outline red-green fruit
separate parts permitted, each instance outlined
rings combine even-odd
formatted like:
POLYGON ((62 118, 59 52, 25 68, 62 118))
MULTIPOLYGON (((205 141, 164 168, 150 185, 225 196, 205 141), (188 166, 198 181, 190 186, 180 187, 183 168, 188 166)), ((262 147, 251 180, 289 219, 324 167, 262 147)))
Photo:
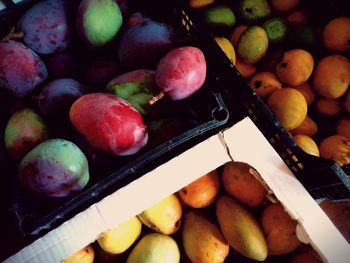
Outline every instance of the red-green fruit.
POLYGON ((172 100, 179 100, 187 98, 201 88, 204 83, 206 76, 206 61, 204 55, 200 49, 192 46, 185 46, 183 47, 175 48, 166 54, 159 62, 156 71, 156 82, 160 89, 172 100))
POLYGON ((91 93, 82 96, 74 102, 70 110, 70 119, 75 128, 83 135, 92 146, 99 150, 117 155, 130 155, 137 152, 147 143, 148 135, 140 113, 126 101, 111 94, 101 93, 91 93))
POLYGON ((121 27, 122 23, 122 14, 117 3, 113 0, 82 0, 79 6, 77 16, 77 26, 78 32, 81 38, 89 45, 93 47, 97 47, 102 46, 110 42, 115 38, 121 27))
POLYGON ((19 180, 29 191, 36 195, 56 198, 69 196, 83 189, 87 184, 89 180, 89 169, 87 160, 85 156, 82 152, 76 145, 69 141, 61 139, 51 139, 41 143, 24 156, 19 166, 19 180))
POLYGON ((14 113, 10 118, 6 126, 4 134, 5 147, 9 152, 14 159, 20 159, 37 145, 42 142, 46 140, 50 137, 47 126, 42 118, 33 110, 29 108, 25 108, 14 113))
POLYGON ((21 43, 13 40, 6 41, 0 41, 0 88, 4 89, 19 98, 24 98, 30 96, 35 91, 36 87, 46 79, 48 74, 47 69, 45 65, 38 55, 21 43))
POLYGON ((121 98, 126 100, 136 109, 144 116, 152 109, 152 105, 150 105, 149 100, 160 92, 155 82, 155 71, 151 70, 140 69, 122 74, 118 76, 112 80, 107 84, 107 91, 121 98))

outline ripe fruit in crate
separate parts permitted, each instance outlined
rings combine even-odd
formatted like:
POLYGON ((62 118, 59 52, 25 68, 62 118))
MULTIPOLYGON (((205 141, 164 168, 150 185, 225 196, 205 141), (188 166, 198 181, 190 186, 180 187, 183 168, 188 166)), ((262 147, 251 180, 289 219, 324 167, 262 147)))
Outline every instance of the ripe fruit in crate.
POLYGON ((94 47, 98 47, 103 46, 109 43, 114 40, 122 25, 122 14, 120 10, 118 5, 115 0, 82 0, 79 5, 76 21, 78 33, 82 40, 86 42, 89 46, 94 47))
POLYGON ((288 29, 286 21, 282 18, 278 17, 274 17, 265 21, 262 25, 263 28, 266 32, 268 37, 269 43, 275 44, 280 43, 286 38, 287 33, 288 29))
POLYGON ((180 251, 178 246, 175 240, 170 236, 157 233, 151 233, 144 236, 136 245, 132 250, 129 255, 127 259, 126 263, 160 263, 158 262, 167 263, 180 263, 180 251))
POLYGON ((7 41, 0 41, 0 88, 4 89, 19 98, 24 98, 30 96, 41 83, 46 79, 48 74, 46 66, 40 58, 30 49, 21 43, 13 40, 9 40, 7 41))
POLYGON ((70 110, 70 119, 73 125, 88 141, 92 146, 99 150, 117 155, 130 155, 137 152, 147 143, 148 135, 140 113, 135 109, 126 101, 111 94, 101 93, 91 93, 82 96, 74 102, 70 110))
POLYGON ((249 83, 250 86, 257 95, 263 99, 265 99, 272 93, 276 90, 282 88, 282 85, 274 73, 263 71, 265 72, 260 72, 255 74, 251 79, 249 83))
POLYGON ((162 92, 172 100, 181 100, 190 96, 203 86, 206 76, 206 69, 207 71, 206 61, 203 52, 198 48, 190 46, 185 46, 183 47, 175 48, 162 57, 158 64, 156 71, 156 82, 162 92))
POLYGON ((261 60, 265 56, 268 46, 268 39, 267 35, 265 31, 262 27, 256 25, 252 25, 247 27, 247 29, 242 32, 239 38, 236 49, 237 55, 240 60, 245 63, 250 64, 255 64, 261 60))
POLYGON ((220 185, 220 181, 216 170, 214 170, 202 176, 188 185, 183 188, 179 191, 179 196, 183 202, 191 207, 196 208, 202 208, 210 205, 215 199, 219 191, 220 185))
POLYGON ((60 53, 57 53, 53 54, 46 59, 45 61, 45 65, 46 65, 51 79, 64 78, 72 77, 75 76, 78 71, 78 63, 77 59, 73 53, 69 52, 64 52, 60 53))
POLYGON ((234 48, 231 42, 227 38, 223 37, 216 37, 214 38, 216 42, 220 47, 227 57, 228 57, 232 64, 235 64, 236 62, 236 57, 234 48))
POLYGON ((317 145, 315 141, 310 137, 306 135, 301 135, 294 135, 293 138, 296 143, 302 150, 311 155, 318 156, 320 156, 319 150, 317 145))
POLYGON ((315 135, 318 131, 318 127, 316 123, 307 115, 302 123, 297 127, 289 131, 292 135, 296 135, 301 134, 306 135, 311 137, 315 135))
POLYGON ((267 0, 241 0, 238 7, 238 11, 240 16, 245 20, 249 22, 255 21, 268 17, 271 13, 271 9, 269 4, 267 0))
POLYGON ((326 25, 323 30, 323 42, 325 46, 329 49, 333 51, 340 51, 340 52, 348 50, 350 47, 349 38, 350 40, 350 18, 348 17, 338 17, 329 21, 326 25))
POLYGON ((314 91, 311 87, 306 81, 305 83, 299 86, 290 87, 288 88, 293 88, 297 90, 302 93, 303 97, 304 96, 308 106, 312 104, 315 100, 316 96, 314 91))
POLYGON ((141 235, 142 224, 138 218, 135 216, 130 218, 124 222, 113 228, 104 233, 102 236, 97 239, 99 246, 105 251, 111 254, 118 254, 122 253, 128 249, 137 239, 141 235))
POLYGON ((127 101, 144 116, 148 116, 153 107, 148 103, 150 99, 154 97, 159 91, 155 81, 155 71, 143 69, 138 69, 140 70, 131 71, 120 75, 114 78, 108 83, 106 88, 107 92, 111 93, 127 101))
POLYGON ((320 95, 327 98, 332 99, 336 99, 340 97, 345 94, 350 84, 350 62, 348 58, 344 56, 340 55, 330 55, 320 60, 315 69, 313 77, 313 86, 316 92, 320 95))
POLYGON ((121 66, 127 69, 154 68, 157 64, 161 57, 173 48, 175 40, 175 34, 173 28, 167 24, 149 20, 145 20, 140 23, 130 27, 127 31, 122 34, 119 40, 117 55, 121 66))
POLYGON ((256 67, 254 65, 248 64, 241 62, 241 60, 237 58, 236 61, 235 66, 240 73, 244 78, 249 78, 254 75, 256 71, 256 67))
POLYGON ((91 245, 89 245, 85 247, 72 255, 66 259, 61 261, 60 263, 92 263, 94 262, 95 254, 93 249, 91 245))
POLYGON ((190 6, 193 8, 202 8, 211 4, 215 2, 215 0, 189 0, 190 6))
POLYGON ((333 160, 335 161, 341 166, 345 165, 350 163, 350 139, 344 136, 340 135, 331 135, 331 136, 324 138, 321 142, 319 146, 320 156, 324 158, 333 160))
POLYGON ((58 118, 68 118, 69 110, 74 101, 75 101, 87 92, 86 88, 79 82, 73 79, 65 78, 57 79, 50 82, 42 89, 38 98, 38 103, 40 111, 43 115, 58 118))
POLYGON ((259 224, 250 212, 233 199, 227 196, 220 196, 216 202, 216 216, 220 226, 221 232, 230 245, 241 254, 251 259, 259 261, 264 261, 266 258, 268 253, 266 241, 262 230, 259 224))
POLYGON ((346 112, 350 114, 350 89, 348 89, 348 91, 345 97, 344 104, 345 110, 348 111, 346 112))
POLYGON ((32 193, 41 196, 58 198, 61 197, 67 197, 83 189, 87 184, 89 180, 89 169, 87 160, 84 154, 76 145, 69 141, 61 139, 50 139, 39 144, 23 157, 19 165, 19 179, 23 186, 27 188, 32 193))
POLYGON ((317 113, 325 117, 336 118, 342 115, 343 111, 343 106, 339 99, 329 99, 320 97, 317 101, 316 100, 315 106, 317 113))
POLYGON ((18 24, 18 29, 24 33, 23 40, 25 44, 37 53, 42 54, 50 54, 60 52, 66 49, 71 44, 72 25, 72 21, 70 21, 72 17, 72 9, 70 1, 62 0, 45 0, 47 1, 42 1, 34 5, 25 12, 18 24))
POLYGON ((204 9, 202 13, 204 23, 207 25, 210 30, 218 30, 220 31, 229 30, 235 25, 236 21, 236 17, 234 13, 231 8, 227 5, 221 4, 223 5, 218 5, 210 6, 204 9))
POLYGON ((184 219, 182 237, 183 246, 186 254, 191 261, 191 262, 212 263, 220 263, 224 262, 229 252, 229 245, 223 236, 217 226, 208 219, 201 213, 197 211, 191 211, 184 215, 184 219))
POLYGON ((230 39, 230 40, 233 45, 235 49, 237 46, 238 41, 241 35, 248 27, 249 26, 243 25, 239 25, 235 27, 231 34, 230 39))
POLYGON ((20 160, 26 154, 36 146, 50 137, 47 125, 40 115, 37 112, 30 108, 26 108, 21 110, 16 111, 10 118, 7 123, 4 133, 4 138, 5 146, 13 158, 20 160))
POLYGON ((85 78, 87 82, 94 86, 99 87, 103 87, 117 75, 120 74, 120 67, 114 60, 110 59, 100 59, 98 60, 94 60, 88 67, 85 73, 85 78))
POLYGON ((280 202, 268 205, 263 211, 261 217, 261 222, 267 242, 268 250, 268 255, 279 255, 286 254, 295 250, 301 243, 298 239, 295 232, 296 231, 297 221, 291 218, 284 208, 280 202))
POLYGON ((348 117, 344 117, 340 119, 339 119, 336 124, 336 134, 344 136, 350 139, 350 118, 348 117))
POLYGON ((287 12, 294 8, 294 7, 298 5, 299 1, 300 0, 271 0, 271 4, 273 8, 274 9, 281 12, 287 12))
POLYGON ((289 86, 299 86, 303 84, 308 80, 312 73, 314 66, 314 61, 312 55, 308 51, 301 49, 293 49, 284 52, 282 57, 276 67, 276 73, 281 82, 289 86))
POLYGON ((266 190, 262 184, 258 179, 259 174, 253 167, 246 163, 240 162, 236 162, 232 161, 225 164, 222 176, 223 185, 226 192, 237 199, 241 202, 249 206, 254 207, 260 205, 263 201, 267 193, 266 190))
POLYGON ((173 194, 168 196, 149 208, 145 210, 141 213, 138 216, 142 223, 154 231, 167 235, 173 234, 179 230, 181 224, 182 212, 182 208, 179 199, 173 194))
POLYGON ((307 105, 306 101, 304 97, 300 92, 295 89, 291 88, 283 88, 275 91, 270 95, 267 101, 267 104, 269 108, 277 117, 283 127, 287 130, 291 130, 296 128, 305 120, 307 113, 307 105))

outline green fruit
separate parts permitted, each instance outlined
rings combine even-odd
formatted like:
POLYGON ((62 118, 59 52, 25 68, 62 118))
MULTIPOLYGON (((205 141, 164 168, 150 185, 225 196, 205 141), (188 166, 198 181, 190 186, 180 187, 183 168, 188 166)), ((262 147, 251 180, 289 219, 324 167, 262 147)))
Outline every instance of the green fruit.
POLYGON ((236 22, 236 18, 234 13, 231 8, 225 5, 217 5, 219 6, 215 6, 205 9, 203 12, 204 23, 211 29, 230 29, 234 26, 236 22))
POLYGON ((129 263, 176 263, 180 262, 180 253, 179 248, 175 240, 170 236, 157 233, 151 233, 146 235, 138 242, 129 255, 126 262, 129 263))
POLYGON ((296 48, 303 48, 308 49, 312 51, 318 47, 318 44, 319 36, 314 28, 310 26, 304 25, 303 26, 299 26, 292 30, 289 35, 289 40, 292 46, 296 48))
POLYGON ((282 42, 285 38, 287 33, 287 26, 286 21, 282 18, 276 17, 268 19, 266 22, 264 22, 262 26, 264 30, 265 30, 268 37, 269 42, 272 43, 278 43, 282 42))
POLYGON ((254 21, 265 18, 269 16, 271 12, 271 9, 269 3, 265 0, 242 0, 239 5, 239 13, 242 18, 247 21, 254 21))
POLYGON ((77 20, 77 24, 78 32, 83 39, 90 45, 94 47, 102 46, 108 43, 114 39, 122 25, 122 15, 118 5, 115 0, 83 0, 80 4, 78 9, 77 20))
POLYGON ((249 64, 254 64, 261 60, 264 57, 268 47, 268 39, 267 35, 265 31, 262 27, 253 25, 248 27, 241 35, 238 41, 237 45, 237 49, 236 49, 238 57, 240 58, 242 62, 249 64))
POLYGON ((49 138, 49 134, 47 126, 41 116, 33 110, 29 108, 25 108, 14 113, 10 118, 6 126, 4 134, 4 140, 6 149, 8 150, 12 157, 16 159, 20 159, 37 145, 45 140, 49 138))

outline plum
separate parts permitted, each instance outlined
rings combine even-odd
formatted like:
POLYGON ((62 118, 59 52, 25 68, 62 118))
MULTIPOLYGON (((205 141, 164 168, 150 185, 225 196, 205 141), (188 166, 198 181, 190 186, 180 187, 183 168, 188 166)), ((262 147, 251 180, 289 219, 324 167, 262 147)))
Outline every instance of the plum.
POLYGON ((30 108, 26 108, 19 110, 12 115, 8 121, 5 130, 4 136, 5 146, 8 151, 13 158, 19 160, 37 145, 42 142, 46 140, 50 137, 47 125, 42 118, 37 112, 30 108))
POLYGON ((121 37, 118 47, 117 53, 120 64, 125 68, 130 69, 149 68, 153 68, 164 54, 173 48, 175 40, 175 36, 173 28, 166 24, 149 20, 144 20, 140 22, 137 22, 135 26, 131 26, 121 37))
POLYGON ((47 69, 43 61, 30 49, 20 42, 12 40, 0 41, 0 87, 6 90, 19 98, 24 98, 30 96, 41 83, 46 80, 48 74, 47 69))
POLYGON ((65 0, 45 0, 47 1, 42 1, 34 5, 25 12, 17 25, 19 30, 24 33, 23 40, 25 44, 37 53, 42 54, 51 54, 65 50, 69 45, 71 41, 71 18, 69 1, 65 0))
POLYGON ((131 71, 120 75, 110 81, 107 85, 107 91, 117 96, 126 100, 131 104, 145 117, 151 110, 152 106, 148 103, 150 99, 156 95, 159 91, 159 90, 155 82, 155 71, 151 70, 141 69, 139 70, 131 71))
POLYGON ((89 169, 87 159, 81 150, 73 143, 63 139, 50 139, 41 143, 24 156, 20 163, 18 175, 22 185, 32 193, 39 196, 55 198, 60 198, 69 196, 83 189, 87 184, 89 180, 89 169))
POLYGON ((73 79, 67 78, 63 78, 61 79, 57 79, 50 82, 43 88, 39 96, 39 108, 41 113, 46 116, 55 117, 61 117, 63 118, 68 117, 69 110, 74 101, 87 92, 87 89, 79 82, 73 79))
POLYGON ((85 74, 85 78, 87 82, 93 85, 99 86, 102 87, 106 86, 107 83, 120 73, 120 68, 118 64, 118 63, 113 60, 109 59, 100 59, 92 62, 87 69, 85 74))
POLYGON ((117 155, 130 155, 137 152, 147 143, 148 135, 141 114, 126 101, 111 94, 103 93, 92 93, 81 96, 78 100, 74 102, 70 110, 70 119, 73 125, 88 141, 92 146, 99 150, 117 155))
POLYGON ((54 79, 71 77, 75 76, 77 71, 78 71, 78 63, 76 58, 75 55, 70 52, 64 52, 60 53, 56 53, 49 57, 45 60, 45 64, 47 67, 50 78, 54 79))
POLYGON ((156 82, 163 93, 173 100, 180 100, 188 97, 201 88, 204 83, 206 76, 206 63, 204 55, 200 49, 192 46, 185 46, 176 48, 167 53, 159 62, 156 71, 156 82))
POLYGON ((78 9, 77 20, 77 28, 79 35, 89 46, 96 47, 104 46, 110 42, 115 38, 121 27, 122 23, 122 14, 118 5, 114 0, 82 0, 80 4, 78 9))

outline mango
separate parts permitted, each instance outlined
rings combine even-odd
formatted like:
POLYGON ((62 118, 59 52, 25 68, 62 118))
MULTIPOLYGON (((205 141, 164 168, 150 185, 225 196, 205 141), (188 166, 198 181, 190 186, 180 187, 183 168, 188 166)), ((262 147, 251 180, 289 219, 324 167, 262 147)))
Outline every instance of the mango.
POLYGON ((265 18, 270 15, 271 11, 270 5, 269 4, 267 0, 241 0, 239 4, 238 11, 240 15, 244 20, 249 21, 254 21, 259 20, 265 18))
POLYGON ((79 6, 77 16, 77 26, 78 32, 81 38, 89 45, 93 47, 99 47, 105 45, 114 40, 122 25, 122 14, 118 5, 115 0, 82 0, 79 6))
POLYGON ((111 254, 118 254, 122 253, 128 249, 136 240, 139 236, 142 228, 142 224, 138 218, 134 216, 117 226, 104 233, 101 237, 97 239, 98 244, 100 245, 103 250, 111 254))
POLYGON ((166 197, 156 204, 140 213, 138 217, 141 221, 141 222, 154 231, 167 235, 176 233, 181 226, 182 208, 179 199, 173 194, 166 197))
POLYGON ((222 196, 217 199, 216 206, 216 216, 220 226, 221 231, 228 242, 233 248, 246 257, 259 261, 264 261, 268 255, 268 251, 265 237, 262 229, 257 221, 249 211, 229 196, 222 196))
POLYGON ((255 64, 259 61, 265 56, 268 46, 268 37, 265 31, 262 27, 254 25, 250 25, 252 26, 248 26, 246 30, 244 30, 239 38, 237 45, 236 52, 241 61, 248 64, 255 64))
POLYGON ((180 262, 180 253, 179 248, 176 242, 172 237, 165 235, 157 233, 151 233, 146 235, 138 242, 129 255, 126 262, 129 263, 176 263, 180 262))
POLYGON ((44 120, 37 112, 30 108, 25 108, 15 112, 10 118, 6 126, 4 134, 5 147, 9 152, 15 159, 19 160, 26 154, 36 146, 40 143, 48 139, 50 136, 47 125, 44 120))
POLYGON ((222 235, 220 231, 216 225, 211 222, 200 212, 194 211, 189 211, 184 217, 183 229, 182 236, 183 244, 185 252, 188 257, 192 262, 211 263, 223 263, 229 252, 229 245, 222 235))
POLYGON ((93 249, 91 245, 88 245, 67 258, 61 261, 60 263, 92 263, 94 262, 95 254, 93 249))
POLYGON ((203 20, 209 29, 216 30, 226 31, 232 29, 236 22, 236 17, 232 9, 227 5, 221 4, 223 5, 218 5, 210 6, 203 10, 202 14, 203 16, 203 20))
POLYGON ((286 254, 295 250, 301 243, 298 239, 295 232, 297 224, 297 221, 291 218, 284 208, 281 203, 275 203, 271 204, 264 209, 261 216, 261 222, 266 238, 268 249, 268 255, 279 255, 286 254))

